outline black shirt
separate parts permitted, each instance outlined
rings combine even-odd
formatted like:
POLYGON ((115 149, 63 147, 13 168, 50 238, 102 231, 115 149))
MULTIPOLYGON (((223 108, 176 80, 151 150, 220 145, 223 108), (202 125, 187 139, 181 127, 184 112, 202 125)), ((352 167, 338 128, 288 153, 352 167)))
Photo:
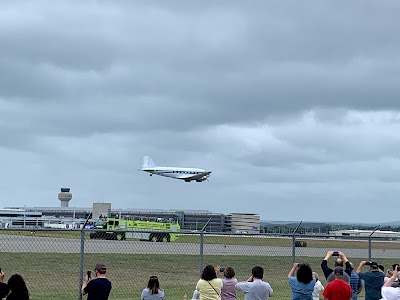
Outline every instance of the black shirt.
POLYGON ((88 296, 87 300, 107 300, 109 296, 112 286, 111 281, 110 281, 106 278, 97 278, 90 280, 85 288, 84 287, 84 292, 88 294, 88 296))

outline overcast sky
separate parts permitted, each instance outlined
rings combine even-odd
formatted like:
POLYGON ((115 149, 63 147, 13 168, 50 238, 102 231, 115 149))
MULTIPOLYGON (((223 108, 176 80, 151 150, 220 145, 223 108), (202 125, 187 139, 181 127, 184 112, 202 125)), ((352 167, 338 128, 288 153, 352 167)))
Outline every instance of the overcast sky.
POLYGON ((382 222, 399 220, 400 166, 400 1, 251 1, 166 1, 49 1, 8 1, 0 3, 0 207, 19 206, 61 206, 56 194, 61 187, 70 187, 73 195, 70 207, 91 207, 93 202, 111 202, 113 208, 208 210, 220 213, 242 212, 259 213, 262 220, 285 220, 359 222, 382 222), (190 183, 147 174, 140 171, 143 155, 150 155, 158 165, 204 168, 213 171, 208 182, 190 183))

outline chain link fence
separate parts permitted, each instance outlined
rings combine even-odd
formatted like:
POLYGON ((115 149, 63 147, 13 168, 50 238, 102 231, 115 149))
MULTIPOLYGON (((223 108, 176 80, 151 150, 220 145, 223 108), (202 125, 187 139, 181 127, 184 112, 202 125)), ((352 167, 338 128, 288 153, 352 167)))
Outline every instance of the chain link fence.
MULTIPOLYGON (((293 262, 309 263, 313 270, 320 274, 321 283, 326 284, 320 265, 327 252, 331 250, 343 251, 356 268, 362 260, 374 260, 386 267, 399 262, 400 252, 399 242, 370 237, 362 238, 348 238, 312 235, 308 236, 260 234, 220 234, 201 232, 181 232, 177 240, 153 242, 127 238, 118 240, 110 239, 90 238, 91 230, 57 230, 35 229, 35 231, 16 229, 0 229, 1 268, 5 275, 5 282, 13 274, 17 273, 23 276, 33 299, 48 300, 87 299, 80 293, 82 280, 87 270, 93 270, 96 263, 101 262, 107 265, 107 276, 112 282, 113 287, 109 299, 140 299, 141 292, 146 286, 150 276, 155 275, 159 277, 161 288, 165 289, 166 299, 183 300, 185 293, 190 300, 202 270, 207 265, 218 265, 222 267, 233 267, 239 281, 246 280, 251 274, 252 267, 258 265, 264 267, 264 280, 270 283, 273 289, 275 299, 290 299, 291 293, 287 278, 293 262)), ((236 299, 244 299, 244 295, 238 290, 236 299)), ((327 264, 332 267, 334 258, 327 264)))

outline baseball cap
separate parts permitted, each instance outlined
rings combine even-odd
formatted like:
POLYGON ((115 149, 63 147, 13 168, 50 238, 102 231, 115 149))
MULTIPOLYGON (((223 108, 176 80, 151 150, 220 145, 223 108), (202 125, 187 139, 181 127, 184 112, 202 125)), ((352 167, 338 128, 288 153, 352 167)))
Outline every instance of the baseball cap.
POLYGON ((335 267, 334 272, 334 274, 343 275, 343 268, 341 267, 335 267))
POLYGON ((101 263, 97 263, 95 267, 95 270, 99 270, 98 271, 102 270, 106 270, 106 268, 105 264, 101 263))
POLYGON ((372 262, 370 266, 373 268, 378 268, 379 267, 378 263, 374 262, 372 262))

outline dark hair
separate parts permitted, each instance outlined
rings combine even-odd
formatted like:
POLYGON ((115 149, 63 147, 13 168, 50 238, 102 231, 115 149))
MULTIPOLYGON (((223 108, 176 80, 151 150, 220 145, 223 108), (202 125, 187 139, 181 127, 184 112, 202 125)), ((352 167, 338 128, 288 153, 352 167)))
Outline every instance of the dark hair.
POLYGON ((254 268, 253 266, 252 273, 253 277, 260 279, 264 278, 263 277, 264 270, 263 268, 259 266, 255 266, 254 268))
POLYGON ((297 271, 297 272, 296 276, 298 281, 302 283, 307 284, 311 282, 313 278, 312 276, 312 274, 313 276, 311 267, 307 264, 301 264, 297 271))
POLYGON ((204 280, 209 281, 217 277, 215 269, 212 265, 207 265, 204 269, 202 273, 201 278, 204 280))
POLYGON ((397 264, 393 264, 392 267, 392 269, 393 271, 397 269, 395 268, 400 264, 395 263, 397 264))
POLYGON ((384 272, 384 266, 382 265, 378 265, 378 268, 382 271, 384 272))
POLYGON ((9 278, 8 283, 8 287, 11 291, 12 295, 14 295, 15 299, 24 300, 29 300, 29 292, 26 285, 24 280, 21 275, 17 274, 14 274, 9 278))
POLYGON ((159 281, 157 276, 151 276, 148 282, 148 286, 147 287, 151 290, 152 294, 158 294, 159 286, 159 281))
POLYGON ((335 261, 334 266, 337 267, 335 266, 339 266, 343 267, 344 265, 343 260, 341 258, 337 258, 335 261))
POLYGON ((235 276, 235 272, 233 268, 232 267, 229 267, 225 268, 224 272, 224 276, 227 278, 233 278, 235 276))

